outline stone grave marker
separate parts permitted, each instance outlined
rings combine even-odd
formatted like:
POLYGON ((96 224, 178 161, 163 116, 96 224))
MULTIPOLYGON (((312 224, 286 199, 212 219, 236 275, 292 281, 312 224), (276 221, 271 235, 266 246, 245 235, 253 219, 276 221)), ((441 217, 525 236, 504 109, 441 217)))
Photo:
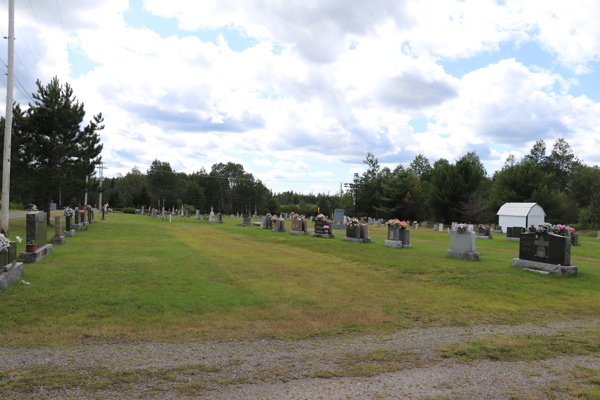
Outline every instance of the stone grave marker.
POLYGON ((572 233, 571 236, 571 242, 572 246, 581 246, 581 244, 579 238, 579 233, 572 233))
POLYGON ((60 215, 56 215, 58 216, 55 216, 55 234, 52 239, 52 244, 55 245, 63 245, 65 240, 65 236, 61 235, 61 230, 60 215))
POLYGON ((306 235, 308 234, 307 221, 305 220, 296 219, 292 220, 292 229, 291 233, 293 234, 300 235, 306 235))
POLYGON ((443 232, 444 228, 444 224, 442 223, 440 223, 439 226, 439 232, 443 232))
POLYGON ((2 291, 16 281, 23 275, 24 270, 24 266, 22 262, 16 262, 17 256, 16 242, 9 242, 9 247, 0 252, 0 292, 2 291))
POLYGON ((566 276, 576 275, 578 271, 577 267, 571 265, 571 238, 550 233, 526 232, 520 234, 519 257, 512 260, 512 267, 519 268, 544 273, 551 273, 566 276))
POLYGON ((332 232, 332 226, 333 224, 325 220, 323 221, 324 220, 315 219, 314 221, 315 227, 314 232, 311 237, 329 238, 333 238, 335 237, 333 233, 332 232))
POLYGON ((474 232, 468 230, 462 233, 457 230, 448 230, 449 248, 447 251, 447 255, 454 258, 458 258, 467 260, 480 261, 480 253, 476 252, 476 236, 474 232))
POLYGON ((33 252, 21 252, 19 258, 24 263, 34 263, 41 260, 47 255, 51 254, 52 250, 52 245, 47 243, 47 235, 46 212, 31 212, 26 214, 26 241, 27 245, 32 244, 36 246, 36 250, 33 252))

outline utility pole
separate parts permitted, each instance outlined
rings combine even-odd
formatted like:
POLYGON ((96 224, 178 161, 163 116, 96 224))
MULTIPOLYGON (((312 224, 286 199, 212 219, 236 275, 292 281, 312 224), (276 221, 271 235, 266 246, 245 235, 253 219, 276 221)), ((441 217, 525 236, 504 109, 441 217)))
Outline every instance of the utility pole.
POLYGON ((103 205, 102 198, 102 192, 101 190, 104 179, 103 174, 103 170, 105 169, 109 169, 106 167, 104 167, 104 162, 100 162, 98 165, 99 175, 99 185, 100 189, 99 196, 99 209, 102 209, 103 205))
POLYGON ((352 183, 344 183, 344 187, 348 187, 351 188, 352 197, 353 199, 354 213, 354 217, 357 217, 357 210, 356 203, 357 193, 358 189, 364 188, 364 184, 360 183, 359 173, 355 173, 354 176, 354 182, 352 183))
POLYGON ((9 0, 9 10, 8 45, 7 86, 7 96, 6 103, 5 124, 4 143, 3 164, 2 191, 1 226, 0 230, 8 239, 9 221, 10 182, 11 148, 13 107, 13 78, 14 56, 14 0, 9 0))
POLYGON ((84 198, 84 208, 87 205, 88 191, 87 187, 88 183, 89 176, 87 174, 85 180, 86 186, 84 198))

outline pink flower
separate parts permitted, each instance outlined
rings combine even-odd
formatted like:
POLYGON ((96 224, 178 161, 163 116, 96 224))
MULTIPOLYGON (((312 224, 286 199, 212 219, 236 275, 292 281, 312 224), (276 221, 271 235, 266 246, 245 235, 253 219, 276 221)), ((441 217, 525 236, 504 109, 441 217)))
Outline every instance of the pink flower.
POLYGON ((324 229, 329 229, 329 226, 328 225, 324 225, 324 229))

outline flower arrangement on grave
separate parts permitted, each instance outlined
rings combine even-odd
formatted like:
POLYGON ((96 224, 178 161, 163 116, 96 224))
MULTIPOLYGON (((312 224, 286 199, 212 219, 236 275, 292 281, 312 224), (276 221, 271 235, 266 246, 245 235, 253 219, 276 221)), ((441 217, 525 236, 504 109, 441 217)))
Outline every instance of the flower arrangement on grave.
POLYGON ((271 213, 267 213, 266 216, 266 217, 271 218, 272 216, 272 214, 271 213))
POLYGON ((456 229, 459 234, 461 234, 465 233, 468 229, 468 225, 466 224, 461 223, 456 226, 456 229))
POLYGON ((323 214, 321 213, 316 216, 316 219, 322 221, 327 221, 327 217, 323 214))
POLYGON ((64 216, 67 217, 73 217, 75 214, 74 210, 71 208, 67 206, 64 210, 64 216))
POLYGON ((277 221, 278 219, 277 215, 273 215, 271 218, 272 221, 277 221))
POLYGON ((413 221, 413 224, 418 224, 418 222, 417 221, 413 221))
POLYGON ((477 227, 479 229, 485 229, 485 225, 483 224, 478 224, 477 227))
POLYGON ((359 220, 355 218, 350 218, 348 222, 348 226, 355 226, 359 225, 359 220))
POLYGON ((298 214, 294 214, 293 217, 293 219, 300 220, 304 220, 306 216, 298 214))
POLYGON ((79 212, 81 214, 85 214, 85 210, 84 209, 80 209, 79 212))
POLYGON ((392 219, 387 222, 388 227, 389 226, 394 227, 399 227, 402 229, 407 229, 408 227, 408 223, 404 221, 400 221, 399 219, 392 219))
POLYGON ((325 225, 323 226, 324 232, 325 234, 329 233, 329 227, 330 229, 329 225, 325 225))
POLYGON ((571 236, 571 234, 575 233, 576 229, 571 227, 560 224, 556 224, 558 225, 553 225, 551 229, 553 233, 562 236, 571 236))
POLYGON ((0 233, 0 252, 4 251, 10 248, 10 240, 0 233))

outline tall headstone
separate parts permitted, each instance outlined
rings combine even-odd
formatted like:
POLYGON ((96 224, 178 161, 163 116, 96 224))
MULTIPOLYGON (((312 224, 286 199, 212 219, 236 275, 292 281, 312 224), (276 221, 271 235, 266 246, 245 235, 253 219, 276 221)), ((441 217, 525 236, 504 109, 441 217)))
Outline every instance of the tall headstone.
POLYGON ((444 224, 442 223, 440 223, 439 226, 439 232, 443 232, 444 228, 444 224))
POLYGON ((60 215, 56 215, 58 216, 55 216, 55 234, 52 239, 52 244, 63 245, 64 243, 64 237, 65 236, 61 235, 61 230, 60 215))
POLYGON ((27 245, 35 245, 36 250, 31 252, 24 252, 20 253, 20 260, 25 263, 34 263, 40 260, 52 252, 52 245, 47 243, 47 235, 46 212, 31 212, 26 215, 26 241, 27 245))

